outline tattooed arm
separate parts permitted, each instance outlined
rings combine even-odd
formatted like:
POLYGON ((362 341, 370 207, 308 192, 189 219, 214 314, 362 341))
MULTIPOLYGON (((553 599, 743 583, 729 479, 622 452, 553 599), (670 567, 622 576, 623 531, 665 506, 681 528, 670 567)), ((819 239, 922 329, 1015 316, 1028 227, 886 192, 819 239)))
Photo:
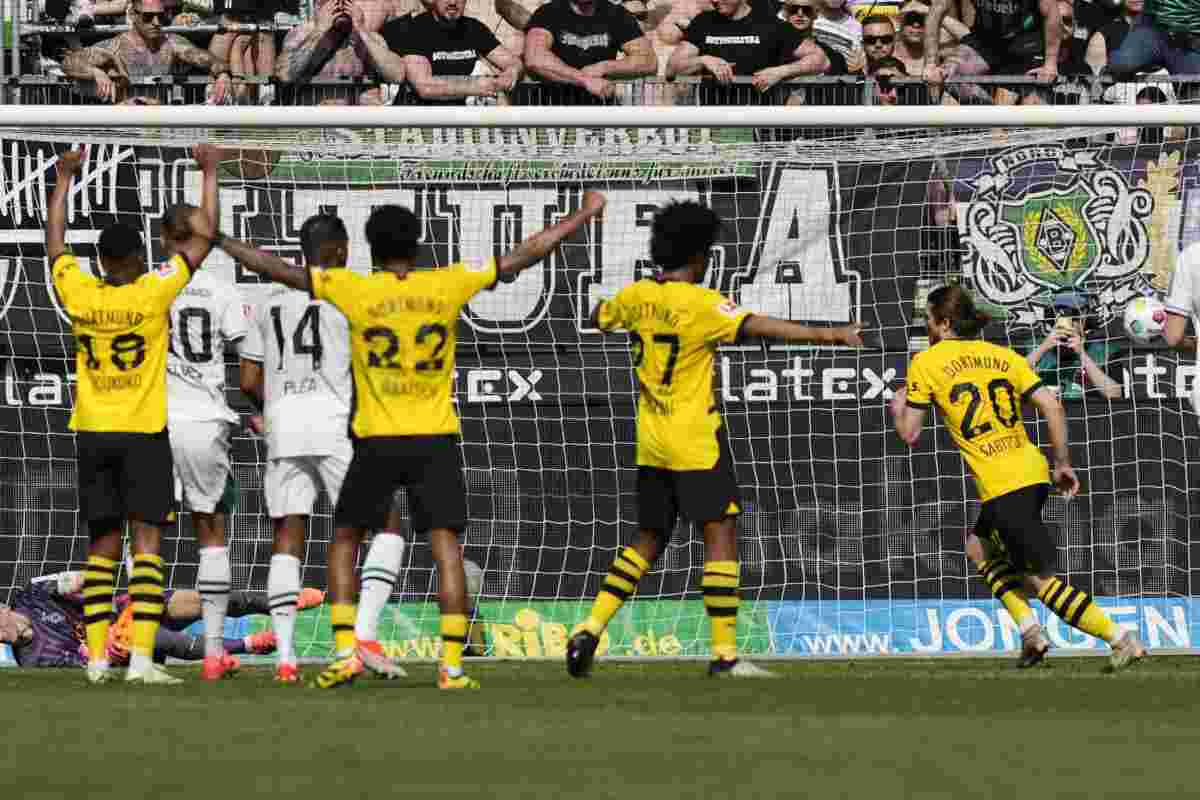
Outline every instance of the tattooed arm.
POLYGON ((341 47, 346 36, 333 27, 334 16, 328 11, 334 4, 328 1, 318 11, 316 19, 291 30, 286 36, 275 65, 275 77, 283 83, 293 84, 306 81, 341 47))
POLYGON ((94 81, 98 98, 117 101, 117 89, 109 75, 111 70, 118 79, 127 83, 129 79, 128 66, 117 36, 86 48, 68 51, 64 57, 62 66, 65 74, 69 77, 84 81, 94 81))
POLYGON ((213 55, 208 51, 198 47, 184 37, 176 35, 172 37, 175 57, 179 60, 192 66, 207 70, 214 78, 224 74, 232 75, 229 64, 213 55))

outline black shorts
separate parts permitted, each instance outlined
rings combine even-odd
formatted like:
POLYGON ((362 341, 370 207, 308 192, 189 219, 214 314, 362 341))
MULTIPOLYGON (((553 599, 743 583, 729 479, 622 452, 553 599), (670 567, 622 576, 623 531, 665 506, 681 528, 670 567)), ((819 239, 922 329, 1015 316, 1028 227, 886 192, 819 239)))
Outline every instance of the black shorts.
POLYGON ((334 514, 335 525, 379 530, 385 527, 396 489, 406 488, 413 533, 443 528, 459 531, 465 530, 467 518, 466 493, 461 449, 457 435, 437 436, 375 437, 355 439, 353 456, 343 484, 334 514))
POLYGON ((1043 34, 1039 26, 1037 30, 1024 32, 1008 38, 995 38, 972 32, 962 39, 960 44, 971 48, 986 62, 992 75, 1023 75, 1029 71, 1045 63, 1043 34))
POLYGON ((652 530, 669 537, 680 514, 690 522, 701 523, 723 519, 741 512, 738 487, 726 435, 723 428, 718 431, 719 457, 712 469, 679 471, 639 465, 637 483, 639 528, 645 530, 652 530))
POLYGON ((167 525, 174 519, 174 473, 173 460, 168 433, 164 430, 153 434, 140 433, 79 431, 76 436, 79 501, 82 518, 89 523, 118 519, 136 519, 150 524, 167 525))
POLYGON ((1049 495, 1049 484, 1042 483, 1025 487, 991 499, 983 504, 974 532, 985 544, 1006 551, 1010 561, 1017 570, 1029 575, 1050 575, 1057 571, 1057 552, 1051 536, 1042 519, 1042 509, 1049 495))

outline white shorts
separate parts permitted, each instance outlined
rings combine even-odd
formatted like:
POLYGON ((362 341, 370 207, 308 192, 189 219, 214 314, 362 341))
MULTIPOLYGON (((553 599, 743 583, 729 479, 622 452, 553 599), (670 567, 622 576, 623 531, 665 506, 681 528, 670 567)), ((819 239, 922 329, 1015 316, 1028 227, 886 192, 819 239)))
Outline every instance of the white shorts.
POLYGON ((183 422, 169 426, 169 434, 174 464, 177 499, 182 500, 188 509, 203 513, 213 513, 225 491, 230 471, 230 439, 232 426, 225 421, 183 422))
POLYGON ((352 446, 347 441, 345 452, 332 455, 294 456, 268 460, 263 479, 264 493, 269 516, 273 519, 295 515, 311 515, 319 493, 323 489, 332 506, 336 507, 338 498, 352 455, 352 446))

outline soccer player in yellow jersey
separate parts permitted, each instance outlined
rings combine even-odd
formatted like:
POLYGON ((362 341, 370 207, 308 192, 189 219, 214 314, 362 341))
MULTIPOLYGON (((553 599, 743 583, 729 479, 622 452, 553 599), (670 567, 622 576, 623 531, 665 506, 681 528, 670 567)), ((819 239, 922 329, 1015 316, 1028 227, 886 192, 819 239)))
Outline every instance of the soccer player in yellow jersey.
POLYGON ((156 269, 147 271, 146 252, 139 231, 118 223, 102 231, 97 244, 103 277, 86 274, 65 244, 67 199, 73 177, 81 166, 81 153, 67 152, 58 158, 56 183, 47 214, 46 249, 56 292, 70 320, 76 347, 77 388, 70 428, 75 431, 81 517, 88 523, 90 543, 82 593, 89 655, 87 678, 94 684, 112 679, 105 648, 113 609, 113 592, 125 521, 130 523, 134 558, 129 588, 134 611, 132 650, 126 681, 137 683, 180 683, 152 662, 154 641, 163 611, 163 562, 159 554, 161 527, 171 518, 173 499, 173 464, 167 429, 166 380, 169 308, 210 251, 209 238, 193 232, 211 230, 207 209, 215 204, 219 150, 199 145, 194 154, 203 171, 204 210, 182 204, 166 210, 163 235, 174 237, 172 257, 156 269))
POLYGON ((772 674, 737 657, 736 621, 739 602, 736 518, 741 510, 726 434, 712 391, 716 346, 750 337, 769 337, 788 341, 862 346, 859 324, 836 328, 816 328, 752 313, 735 305, 719 293, 697 285, 706 271, 708 256, 722 225, 719 215, 697 202, 673 202, 661 208, 652 221, 650 256, 661 272, 653 278, 636 281, 596 307, 592 316, 595 326, 604 331, 629 331, 639 386, 637 429, 637 478, 639 531, 633 544, 623 549, 611 566, 589 615, 569 640, 566 659, 568 673, 579 678, 588 674, 605 627, 661 553, 680 515, 704 528, 705 561, 701 590, 711 625, 712 659, 708 674, 723 677, 768 677, 772 674))
POLYGON ((355 401, 351 422, 354 452, 335 510, 335 534, 329 550, 329 600, 338 658, 316 679, 319 688, 348 684, 361 670, 354 634, 355 602, 354 566, 360 543, 367 529, 395 529, 399 523, 392 505, 393 493, 402 486, 407 490, 413 532, 428 533, 438 573, 442 647, 438 684, 443 689, 479 688, 478 682, 463 673, 462 656, 468 633, 468 603, 459 536, 466 525, 467 513, 459 421, 452 402, 457 326, 462 307, 479 292, 515 278, 517 273, 547 257, 560 243, 602 211, 606 200, 601 193, 585 192, 580 210, 520 243, 512 253, 484 262, 454 264, 444 269, 419 269, 416 261, 422 225, 409 209, 392 205, 377 207, 365 226, 375 272, 364 276, 346 269, 300 269, 217 233, 213 243, 251 269, 283 284, 308 291, 338 308, 349 321, 355 401))
POLYGON ((1071 626, 1111 644, 1110 668, 1119 670, 1147 655, 1135 632, 1123 632, 1089 595, 1056 577, 1057 551, 1041 515, 1052 482, 1069 498, 1078 492, 1079 482, 1070 464, 1065 415, 1054 393, 1042 383, 1024 357, 1010 349, 979 340, 978 335, 989 318, 977 310, 969 294, 957 285, 935 289, 928 298, 927 323, 930 347, 912 359, 905 386, 893 398, 892 407, 897 433, 911 445, 917 441, 929 406, 937 406, 975 479, 982 507, 974 532, 967 537, 967 550, 979 572, 1022 630, 1024 650, 1019 666, 1032 666, 1044 658, 1048 644, 1027 601, 1025 585, 1050 609, 1071 626), (1021 401, 1031 401, 1046 419, 1054 461, 1053 469, 1028 436, 1021 418, 1021 401))

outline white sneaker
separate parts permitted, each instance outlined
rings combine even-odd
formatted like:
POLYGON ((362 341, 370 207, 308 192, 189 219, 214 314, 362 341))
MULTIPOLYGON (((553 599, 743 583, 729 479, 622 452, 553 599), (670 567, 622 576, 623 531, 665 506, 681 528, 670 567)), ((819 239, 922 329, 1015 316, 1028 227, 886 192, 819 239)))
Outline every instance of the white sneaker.
POLYGON ((776 678, 780 676, 741 658, 731 664, 725 661, 715 661, 710 664, 709 673, 710 677, 727 678, 776 678))
POLYGON ((131 668, 127 670, 125 678, 126 683, 149 685, 173 685, 182 684, 183 680, 173 676, 157 664, 153 664, 136 672, 131 668))
POLYGON ((1114 672, 1127 668, 1148 655, 1148 651, 1133 630, 1126 632, 1119 640, 1112 645, 1112 652, 1110 656, 1109 671, 1114 672))
POLYGON ((97 685, 110 682, 115 679, 115 672, 105 663, 95 664, 89 663, 86 668, 86 674, 88 682, 93 685, 97 685))
POLYGON ((359 641, 356 648, 356 653, 365 667, 374 673, 388 679, 402 678, 407 676, 407 671, 393 659, 386 655, 377 641, 359 641))

